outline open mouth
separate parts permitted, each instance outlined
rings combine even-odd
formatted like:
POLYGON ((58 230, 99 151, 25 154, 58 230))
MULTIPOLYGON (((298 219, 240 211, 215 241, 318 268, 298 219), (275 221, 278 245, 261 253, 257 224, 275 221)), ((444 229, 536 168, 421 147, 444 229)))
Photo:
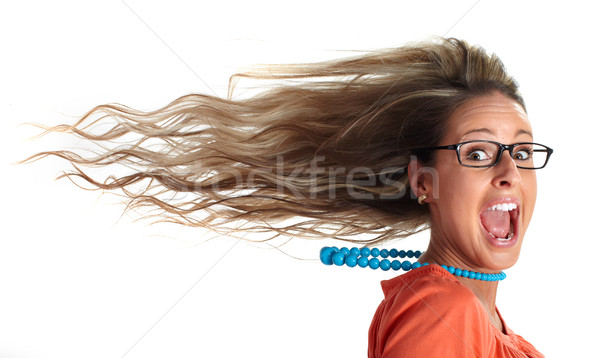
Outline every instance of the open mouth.
POLYGON ((516 202, 500 202, 491 205, 480 213, 480 222, 484 231, 489 241, 496 246, 506 247, 516 243, 518 236, 518 228, 519 206, 516 202))

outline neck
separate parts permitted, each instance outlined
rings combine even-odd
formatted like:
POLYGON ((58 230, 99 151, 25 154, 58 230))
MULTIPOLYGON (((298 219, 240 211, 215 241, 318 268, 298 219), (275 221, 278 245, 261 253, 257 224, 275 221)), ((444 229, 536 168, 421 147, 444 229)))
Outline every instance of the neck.
POLYGON ((471 280, 467 278, 457 277, 459 282, 470 289, 478 298, 483 306, 488 312, 491 317, 497 317, 496 308, 496 297, 498 282, 486 282, 474 280, 471 280))
MULTIPOLYGON (((495 323, 499 322, 500 320, 495 308, 496 306, 496 297, 498 282, 483 281, 460 277, 456 277, 459 282, 470 289, 478 298, 483 306, 488 312, 491 321, 495 323)), ((443 265, 458 267, 472 271, 476 271, 488 273, 493 272, 485 268, 475 267, 466 264, 455 255, 445 250, 439 250, 434 243, 436 240, 431 240, 428 248, 424 254, 419 258, 419 262, 435 263, 440 265, 445 264, 443 265)))

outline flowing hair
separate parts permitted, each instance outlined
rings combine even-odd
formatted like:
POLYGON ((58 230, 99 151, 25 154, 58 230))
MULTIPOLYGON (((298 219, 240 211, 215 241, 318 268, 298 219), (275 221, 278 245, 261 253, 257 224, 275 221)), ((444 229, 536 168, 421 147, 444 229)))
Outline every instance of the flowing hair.
POLYGON ((413 155, 426 163, 433 159, 414 149, 438 144, 444 133, 447 120, 454 110, 471 98, 498 91, 525 107, 516 82, 507 74, 501 61, 481 48, 456 39, 440 39, 435 41, 411 44, 398 48, 375 51, 362 56, 310 64, 276 65, 257 67, 231 77, 227 99, 201 94, 186 95, 157 110, 144 112, 118 104, 108 104, 95 107, 74 124, 45 128, 47 132, 71 133, 99 145, 101 149, 87 155, 65 150, 41 152, 25 160, 30 161, 49 156, 58 156, 72 163, 74 169, 61 175, 76 181, 82 179, 93 188, 123 193, 126 197, 127 209, 146 209, 142 217, 151 217, 157 222, 172 222, 195 227, 203 227, 225 234, 249 231, 264 233, 259 241, 270 240, 278 236, 312 238, 332 238, 364 244, 408 236, 429 227, 428 207, 419 205, 409 187, 407 168, 413 155), (233 99, 233 91, 238 80, 248 78, 265 84, 262 91, 247 98, 233 99), (129 173, 97 179, 82 168, 96 168, 116 165, 128 167, 129 173), (234 224, 240 221, 250 223, 241 229, 234 224))

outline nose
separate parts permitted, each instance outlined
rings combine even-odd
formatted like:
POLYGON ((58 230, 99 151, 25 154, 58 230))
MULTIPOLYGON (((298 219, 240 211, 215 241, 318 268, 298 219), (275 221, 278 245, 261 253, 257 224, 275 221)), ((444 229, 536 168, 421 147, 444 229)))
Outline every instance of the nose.
POLYGON ((511 156, 508 150, 505 150, 502 155, 498 164, 494 167, 495 171, 495 176, 493 182, 494 185, 500 188, 513 187, 518 185, 521 181, 521 174, 515 162, 511 156))

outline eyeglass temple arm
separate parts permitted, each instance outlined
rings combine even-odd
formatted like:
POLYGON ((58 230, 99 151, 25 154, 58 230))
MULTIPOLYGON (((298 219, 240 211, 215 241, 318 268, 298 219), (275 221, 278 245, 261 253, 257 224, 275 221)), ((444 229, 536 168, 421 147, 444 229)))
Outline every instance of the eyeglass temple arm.
POLYGON ((416 151, 423 151, 438 150, 445 149, 452 150, 456 150, 459 146, 461 144, 453 144, 455 145, 442 146, 428 147, 422 148, 418 148, 414 150, 416 151))

